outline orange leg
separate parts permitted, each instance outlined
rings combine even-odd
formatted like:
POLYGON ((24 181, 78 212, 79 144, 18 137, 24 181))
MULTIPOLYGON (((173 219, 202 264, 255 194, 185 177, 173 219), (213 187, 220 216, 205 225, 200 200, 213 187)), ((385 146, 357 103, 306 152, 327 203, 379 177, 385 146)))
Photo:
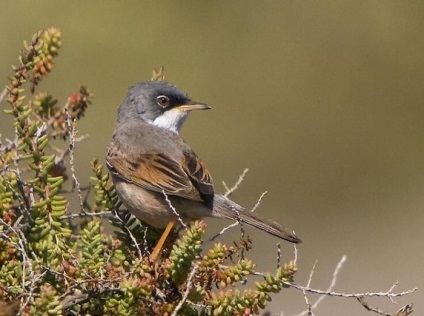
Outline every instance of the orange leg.
POLYGON ((176 222, 170 221, 167 225, 161 237, 157 243, 153 251, 150 255, 150 260, 154 262, 156 262, 158 258, 160 252, 168 236, 176 222))

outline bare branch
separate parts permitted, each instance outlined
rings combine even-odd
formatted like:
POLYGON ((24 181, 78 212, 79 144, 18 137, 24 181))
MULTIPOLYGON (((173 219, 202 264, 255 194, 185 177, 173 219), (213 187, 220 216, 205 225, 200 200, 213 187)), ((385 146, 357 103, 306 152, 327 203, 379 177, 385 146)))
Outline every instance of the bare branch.
POLYGON ((236 183, 235 183, 233 187, 229 188, 226 184, 227 183, 223 182, 224 187, 226 191, 224 195, 226 197, 230 196, 233 192, 237 190, 239 186, 243 181, 245 176, 249 170, 247 167, 240 176, 236 183))
POLYGON ((178 313, 187 299, 191 289, 193 285, 192 283, 194 276, 197 271, 199 266, 197 265, 199 264, 197 261, 197 263, 193 265, 192 269, 188 277, 186 285, 186 289, 182 298, 176 307, 171 315, 172 316, 177 316, 178 313))
POLYGON ((187 225, 186 225, 177 211, 173 206, 167 195, 163 189, 162 191, 163 196, 164 194, 165 199, 168 204, 168 205, 174 214, 175 215, 176 215, 180 224, 185 228, 187 228, 187 225))
POLYGON ((4 89, 0 94, 0 102, 2 102, 7 93, 7 89, 4 89))
POLYGON ((109 212, 95 212, 91 213, 85 212, 81 212, 83 213, 74 213, 66 215, 60 217, 61 220, 73 219, 77 218, 94 217, 108 218, 112 217, 112 214, 109 212))
POLYGON ((239 222, 235 222, 225 227, 218 233, 210 238, 205 244, 208 244, 213 241, 220 236, 221 236, 227 231, 230 229, 235 227, 239 225, 239 222))
MULTIPOLYGON (((307 296, 307 295, 306 291, 303 291, 304 298, 308 309, 307 311, 308 315, 312 316, 313 314, 312 307, 310 302, 307 296)), ((317 263, 317 261, 316 260, 311 270, 308 280, 307 287, 310 287, 315 270, 317 263)))
POLYGON ((252 210, 251 211, 251 212, 255 212, 258 207, 259 207, 262 200, 267 193, 267 191, 264 191, 259 198, 257 202, 254 206, 252 210))
MULTIPOLYGON (((336 297, 353 298, 357 299, 362 297, 384 297, 390 299, 392 299, 396 297, 400 297, 412 294, 419 289, 415 288, 401 292, 393 292, 389 291, 385 292, 375 292, 353 293, 344 293, 331 291, 327 291, 300 286, 293 283, 289 283, 288 285, 301 291, 305 291, 311 293, 326 296, 336 297)), ((315 309, 316 303, 311 307, 315 309)), ((306 315, 302 313, 295 316, 302 315, 306 315)))
POLYGON ((9 230, 13 232, 18 238, 16 242, 6 234, 2 231, 0 231, 0 236, 7 241, 19 251, 23 258, 22 273, 22 289, 30 288, 26 293, 25 298, 25 302, 20 306, 19 315, 24 310, 31 300, 34 294, 33 293, 36 287, 35 284, 42 278, 44 274, 35 275, 31 259, 27 253, 26 248, 30 249, 31 256, 33 256, 37 263, 39 263, 37 256, 36 257, 31 247, 22 231, 18 228, 12 227, 7 223, 0 217, 0 224, 7 228, 9 230), (28 268, 29 280, 26 279, 26 270, 28 268), (30 282, 30 284, 26 283, 30 282))
POLYGON ((277 270, 281 265, 281 245, 279 242, 277 245, 277 270))
POLYGON ((413 311, 412 309, 413 305, 414 304, 408 304, 404 306, 395 314, 392 316, 406 316, 410 315, 413 311))
POLYGON ((120 216, 117 210, 113 209, 112 212, 113 216, 121 222, 122 224, 121 226, 123 227, 129 236, 132 242, 136 248, 137 252, 140 262, 141 262, 143 257, 142 254, 141 250, 134 235, 133 235, 131 231, 125 224, 125 223, 120 216))
POLYGON ((76 135, 77 133, 75 121, 77 119, 72 119, 68 111, 65 106, 65 111, 67 120, 66 120, 69 133, 69 157, 70 157, 69 161, 71 169, 71 175, 75 186, 77 190, 78 197, 80 202, 80 209, 82 213, 86 212, 84 208, 84 200, 82 196, 81 190, 81 186, 77 178, 74 160, 74 153, 76 141, 76 135))
POLYGON ((296 244, 293 244, 294 250, 294 263, 297 264, 298 258, 298 250, 296 244))
POLYGON ((386 316, 391 316, 391 314, 389 313, 387 313, 375 307, 370 306, 365 300, 364 297, 358 297, 357 299, 360 304, 366 309, 369 311, 375 312, 375 313, 386 316))
MULTIPOLYGON (((357 299, 363 307, 370 311, 378 313, 382 315, 391 316, 392 314, 387 313, 377 308, 370 306, 364 299, 368 297, 386 297, 393 303, 395 303, 393 298, 409 295, 417 290, 416 288, 401 292, 393 292, 398 283, 393 284, 387 292, 375 292, 353 293, 346 293, 334 292, 333 289, 336 284, 338 275, 347 258, 346 256, 343 256, 334 270, 331 284, 327 290, 322 290, 311 288, 310 285, 316 267, 315 263, 314 265, 309 278, 308 283, 305 287, 294 284, 289 284, 290 286, 302 291, 306 300, 306 292, 321 295, 311 307, 307 300, 308 309, 298 314, 294 315, 295 316, 311 315, 311 311, 314 309, 328 296, 336 297, 353 298, 357 299)), ((412 306, 406 305, 404 310, 412 310, 412 306)), ((399 315, 409 315, 407 314, 402 314, 402 309, 399 315)))
MULTIPOLYGON (((343 265, 347 259, 348 258, 345 254, 340 260, 337 265, 333 273, 333 277, 330 285, 327 289, 327 292, 330 292, 334 287, 336 283, 338 275, 343 265)), ((310 309, 311 310, 317 308, 318 305, 324 300, 326 296, 320 296, 317 300, 311 307, 304 311, 294 316, 302 316, 308 314, 310 309)), ((316 266, 317 262, 315 262, 311 271, 306 288, 309 288, 316 266)), ((306 297, 306 289, 302 291, 303 293, 306 297)))

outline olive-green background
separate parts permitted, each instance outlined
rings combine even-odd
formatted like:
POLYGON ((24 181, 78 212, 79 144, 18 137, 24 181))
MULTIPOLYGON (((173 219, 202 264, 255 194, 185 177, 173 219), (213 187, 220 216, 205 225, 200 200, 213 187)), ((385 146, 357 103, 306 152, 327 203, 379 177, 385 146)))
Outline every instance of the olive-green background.
MULTIPOLYGON (((130 84, 150 78, 152 67, 165 66, 167 79, 189 93, 193 99, 208 103, 213 107, 212 111, 192 114, 181 134, 207 164, 214 178, 217 191, 223 191, 222 181, 232 184, 246 166, 250 169, 245 181, 232 198, 249 208, 253 206, 263 191, 269 191, 258 211, 294 229, 305 242, 299 246, 299 270, 295 281, 305 285, 314 261, 318 261, 312 286, 323 290, 329 285, 334 268, 343 254, 349 257, 339 276, 335 290, 345 292, 385 291, 397 280, 399 291, 424 286, 423 251, 424 231, 424 1, 264 1, 2 1, 0 12, 0 85, 6 85, 11 64, 17 64, 17 55, 24 39, 29 39, 36 30, 52 26, 60 28, 63 34, 63 46, 53 72, 40 88, 53 93, 64 103, 68 94, 82 83, 87 84, 95 95, 94 102, 79 126, 80 135, 89 133, 90 138, 77 148, 77 171, 82 183, 87 183, 90 159, 94 156, 103 157, 116 117, 116 109, 130 84)), ((277 239, 249 229, 255 248, 249 255, 255 259, 261 271, 275 269, 277 239)), ((268 308, 274 313, 294 314, 305 309, 302 293, 290 288, 275 296, 268 308)), ((354 300, 327 298, 316 311, 316 315, 364 315, 369 314, 354 300)), ((387 299, 369 301, 374 305, 393 312, 406 303, 415 302, 416 315, 424 315, 424 295, 420 292, 398 301, 398 306, 390 305, 387 299)), ((208 221, 211 235, 229 222, 208 221)), ((283 259, 293 257, 292 246, 283 243, 283 259)), ((11 119, 1 113, 1 127, 11 119)), ((229 239, 239 235, 237 228, 229 239)))

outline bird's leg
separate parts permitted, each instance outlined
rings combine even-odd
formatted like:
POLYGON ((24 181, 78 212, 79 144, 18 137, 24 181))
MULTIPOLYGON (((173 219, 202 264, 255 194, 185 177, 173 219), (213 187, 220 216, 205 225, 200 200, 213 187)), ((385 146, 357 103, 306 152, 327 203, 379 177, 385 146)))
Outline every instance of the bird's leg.
POLYGON ((168 236, 175 224, 175 222, 174 221, 170 221, 167 225, 161 237, 157 243, 154 249, 150 255, 150 260, 154 262, 156 262, 158 258, 160 252, 168 236))

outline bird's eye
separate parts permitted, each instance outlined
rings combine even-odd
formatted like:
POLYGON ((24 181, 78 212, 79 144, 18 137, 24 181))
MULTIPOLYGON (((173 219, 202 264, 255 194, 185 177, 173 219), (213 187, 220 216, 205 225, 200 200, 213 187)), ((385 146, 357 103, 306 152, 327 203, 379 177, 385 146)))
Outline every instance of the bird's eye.
POLYGON ((156 98, 157 102, 158 105, 164 108, 165 108, 169 105, 169 101, 170 101, 168 97, 164 95, 161 95, 156 98))

